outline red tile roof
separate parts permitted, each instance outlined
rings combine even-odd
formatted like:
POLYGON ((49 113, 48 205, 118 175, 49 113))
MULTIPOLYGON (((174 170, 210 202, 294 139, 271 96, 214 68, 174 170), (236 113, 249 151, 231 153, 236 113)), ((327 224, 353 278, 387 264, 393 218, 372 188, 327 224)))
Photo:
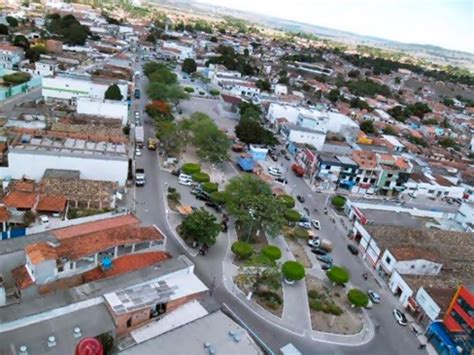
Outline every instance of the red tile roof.
POLYGON ((30 276, 27 270, 25 265, 23 265, 18 267, 11 270, 11 273, 15 282, 16 286, 21 289, 24 289, 28 287, 33 284, 33 281, 30 276))
POLYGON ((54 236, 60 240, 86 234, 105 230, 114 228, 134 225, 138 225, 140 222, 138 218, 131 214, 127 214, 122 216, 110 218, 102 220, 78 225, 64 228, 53 231, 54 236))
POLYGON ((31 209, 35 206, 37 199, 37 194, 28 192, 13 191, 8 194, 4 199, 4 205, 11 208, 24 209, 31 209))
POLYGON ((66 197, 62 196, 41 196, 38 203, 35 209, 39 212, 62 212, 65 210, 67 201, 66 197))
POLYGON ((0 222, 5 222, 9 220, 11 215, 10 216, 10 212, 3 206, 0 206, 0 222))
POLYGON ((167 253, 162 251, 154 252, 132 254, 123 256, 113 260, 112 267, 111 269, 104 271, 100 266, 83 274, 84 283, 87 283, 101 279, 108 278, 145 268, 157 263, 165 261, 172 257, 167 253))
POLYGON ((437 252, 421 247, 417 247, 412 245, 410 246, 398 246, 390 247, 390 253, 395 257, 397 261, 404 261, 420 259, 428 260, 434 262, 441 263, 441 256, 437 252))
POLYGON ((237 97, 229 95, 221 94, 223 101, 230 104, 237 105, 241 103, 243 101, 238 97, 237 97))

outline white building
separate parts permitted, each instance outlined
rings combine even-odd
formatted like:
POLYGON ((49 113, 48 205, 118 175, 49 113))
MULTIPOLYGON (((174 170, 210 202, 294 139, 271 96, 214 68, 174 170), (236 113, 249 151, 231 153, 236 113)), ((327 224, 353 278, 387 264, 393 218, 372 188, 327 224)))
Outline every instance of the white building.
POLYGON ((6 44, 0 44, 0 68, 2 68, 10 70, 14 70, 18 69, 20 63, 23 59, 24 55, 24 51, 21 48, 6 44))
POLYGON ((457 212, 455 218, 455 220, 463 225, 464 228, 469 227, 470 229, 474 229, 474 204, 472 203, 464 203, 466 202, 462 203, 457 212))
POLYGON ((324 144, 326 137, 326 131, 322 130, 316 130, 295 125, 291 124, 285 124, 281 129, 282 134, 286 137, 287 141, 298 144, 308 144, 312 146, 317 150, 321 150, 324 144))
POLYGON ((114 81, 90 77, 92 76, 81 74, 65 73, 61 73, 51 78, 43 78, 42 85, 42 94, 45 99, 55 99, 72 100, 82 96, 83 97, 89 97, 97 99, 103 99, 106 91, 110 85, 117 84, 122 94, 124 100, 126 100, 128 95, 128 83, 122 80, 114 81))
POLYGON ((383 139, 393 146, 393 150, 396 152, 401 152, 405 151, 406 146, 402 144, 395 136, 389 135, 382 135, 383 139))
POLYGON ((122 123, 122 127, 126 125, 128 121, 128 103, 125 101, 105 100, 101 99, 96 99, 88 97, 78 97, 77 100, 76 113, 81 114, 99 116, 106 118, 120 119, 122 123))
POLYGON ((23 68, 22 66, 22 71, 30 73, 30 74, 40 76, 44 78, 45 77, 52 77, 59 69, 59 64, 58 62, 54 60, 43 59, 34 63, 34 68, 23 68))
POLYGON ((167 57, 169 56, 178 59, 179 61, 183 61, 188 58, 194 58, 195 56, 194 50, 193 46, 190 46, 180 42, 172 41, 164 41, 159 48, 158 46, 157 52, 167 57))
POLYGON ((328 119, 327 124, 327 130, 332 133, 339 134, 347 138, 355 139, 358 135, 360 130, 359 125, 346 115, 340 113, 332 112, 327 112, 328 119))
POLYGON ((300 114, 305 117, 321 118, 322 116, 326 116, 324 113, 314 108, 306 108, 299 106, 295 106, 277 103, 270 103, 267 114, 267 119, 271 124, 275 124, 276 120, 282 118, 286 119, 289 123, 296 124, 300 115, 300 114))
POLYGON ((286 85, 280 84, 276 84, 274 88, 274 91, 275 95, 288 95, 288 89, 286 85))
POLYGON ((112 181, 124 185, 127 179, 128 163, 127 146, 123 144, 116 144, 108 142, 95 142, 69 138, 64 139, 56 138, 31 138, 25 135, 20 141, 10 145, 8 153, 9 168, 0 170, 3 174, 2 178, 9 176, 14 179, 29 178, 38 181, 42 178, 47 169, 79 170, 81 178, 93 180, 112 181))

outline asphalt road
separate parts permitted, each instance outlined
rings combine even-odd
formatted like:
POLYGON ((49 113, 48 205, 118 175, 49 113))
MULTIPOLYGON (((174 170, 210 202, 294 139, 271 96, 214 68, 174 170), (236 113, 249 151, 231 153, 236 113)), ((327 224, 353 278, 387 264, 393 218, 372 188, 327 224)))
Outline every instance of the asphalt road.
MULTIPOLYGON (((333 255, 336 263, 344 266, 351 270, 353 284, 357 285, 363 289, 373 288, 382 295, 382 303, 373 307, 369 312, 375 324, 380 324, 380 328, 373 340, 364 346, 344 346, 312 341, 308 334, 302 337, 296 335, 269 323, 248 308, 223 287, 222 280, 222 259, 227 248, 227 238, 220 238, 206 256, 190 257, 195 264, 195 272, 211 290, 216 300, 221 303, 225 303, 275 352, 284 345, 291 342, 301 351, 306 354, 410 354, 419 353, 417 346, 417 341, 408 327, 401 327, 397 325, 392 315, 392 309, 400 306, 386 288, 380 289, 373 280, 364 281, 361 274, 366 270, 361 259, 353 256, 347 251, 347 237, 334 228, 328 217, 323 214, 318 213, 312 216, 318 218, 322 225, 321 235, 332 240, 334 247, 333 255)), ((145 225, 156 224, 167 237, 167 250, 174 256, 182 254, 190 256, 174 237, 166 220, 168 212, 165 208, 164 202, 167 186, 171 184, 176 184, 176 178, 168 173, 160 171, 157 158, 157 151, 150 151, 144 148, 142 156, 137 158, 138 163, 145 168, 147 182, 145 186, 136 188, 135 200, 136 204, 136 213, 145 225)), ((295 176, 290 170, 287 177, 294 194, 304 195, 306 199, 305 206, 312 211, 315 207, 322 211, 327 195, 312 193, 304 182, 295 176)), ((141 88, 143 93, 142 98, 134 101, 131 112, 135 111, 137 107, 142 111, 146 104, 145 90, 147 78, 140 78, 138 84, 141 88)), ((145 128, 145 140, 154 135, 152 123, 145 117, 143 121, 145 128)), ((283 161, 284 167, 289 167, 290 162, 283 161)), ((226 165, 225 169, 233 169, 230 165, 226 165)))

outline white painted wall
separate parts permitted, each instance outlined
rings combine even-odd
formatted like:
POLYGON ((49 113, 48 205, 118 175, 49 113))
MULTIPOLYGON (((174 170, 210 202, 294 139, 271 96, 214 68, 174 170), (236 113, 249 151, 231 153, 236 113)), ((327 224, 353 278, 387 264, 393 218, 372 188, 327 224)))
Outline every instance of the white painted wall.
POLYGON ((43 154, 41 152, 31 153, 16 152, 13 148, 8 154, 9 164, 8 175, 15 179, 19 179, 24 176, 39 181, 42 177, 46 169, 58 169, 79 170, 81 179, 88 179, 117 182, 121 185, 125 184, 127 176, 128 163, 128 159, 102 159, 90 156, 77 157, 43 154))
POLYGON ((122 127, 126 125, 128 120, 128 105, 126 101, 103 100, 95 99, 88 97, 78 97, 77 102, 76 112, 79 114, 93 115, 98 116, 102 116, 108 118, 120 119, 122 123, 122 127))
MULTIPOLYGON (((417 209, 418 208, 406 208, 399 206, 388 205, 382 204, 371 204, 367 203, 353 202, 352 204, 360 209, 371 209, 376 210, 389 211, 403 213, 407 213, 411 215, 416 217, 439 218, 454 218, 455 214, 454 213, 434 211, 417 209)), ((429 206, 426 207, 429 208, 429 206)))
POLYGON ((465 190, 463 187, 457 186, 443 186, 436 183, 427 183, 423 182, 419 183, 412 181, 408 181, 410 182, 405 183, 405 187, 416 196, 434 197, 443 196, 454 198, 462 198, 464 194, 465 190))
POLYGON ((413 295, 413 291, 409 286, 403 279, 401 275, 395 271, 392 275, 389 281, 389 287, 391 291, 395 294, 397 290, 397 288, 401 288, 402 292, 399 298, 400 302, 402 303, 403 307, 406 307, 408 303, 408 298, 413 295))
POLYGON ((429 318, 433 321, 437 319, 439 315, 441 310, 439 306, 437 304, 426 291, 423 287, 420 287, 417 292, 415 298, 416 301, 418 305, 422 308, 429 318))
POLYGON ((421 259, 416 259, 418 260, 397 261, 395 268, 396 271, 403 275, 437 275, 440 271, 442 267, 442 264, 433 262, 427 260, 421 259))

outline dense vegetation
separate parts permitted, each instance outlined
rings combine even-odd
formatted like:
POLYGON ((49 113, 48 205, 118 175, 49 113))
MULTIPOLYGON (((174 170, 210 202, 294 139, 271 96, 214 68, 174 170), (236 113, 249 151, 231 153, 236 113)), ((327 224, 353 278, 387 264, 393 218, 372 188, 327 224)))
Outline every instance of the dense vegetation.
POLYGON ((46 16, 46 29, 51 33, 57 35, 61 37, 64 43, 72 45, 84 45, 87 38, 90 33, 90 31, 88 27, 80 24, 80 23, 73 15, 69 14, 62 17, 56 13, 54 14, 50 14, 46 16))
POLYGON ((210 58, 206 63, 206 65, 213 64, 220 64, 225 66, 228 70, 232 70, 239 71, 243 75, 248 76, 253 75, 257 73, 257 69, 252 65, 248 56, 236 53, 233 47, 221 45, 216 48, 216 52, 220 55, 215 57, 210 58))

